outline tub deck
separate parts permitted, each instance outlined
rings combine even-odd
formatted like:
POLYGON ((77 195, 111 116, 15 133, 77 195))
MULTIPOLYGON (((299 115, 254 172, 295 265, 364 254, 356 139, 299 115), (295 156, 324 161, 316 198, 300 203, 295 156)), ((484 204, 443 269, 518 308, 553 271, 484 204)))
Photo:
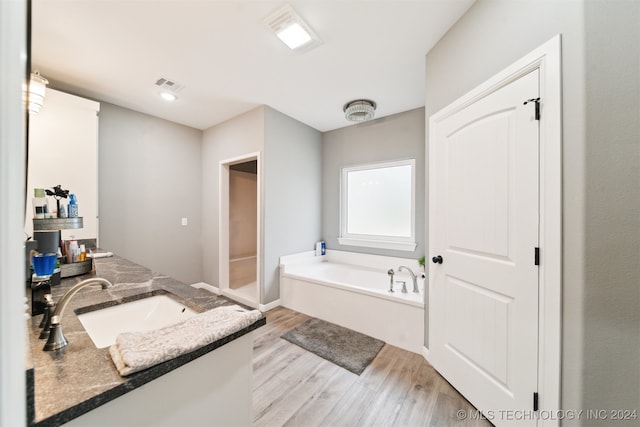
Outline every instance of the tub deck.
POLYGON ((337 324, 382 340, 390 344, 421 355, 423 349, 425 321, 424 302, 424 286, 418 294, 413 293, 411 280, 408 275, 397 275, 398 280, 407 280, 408 293, 400 292, 401 286, 396 284, 394 293, 388 293, 389 279, 386 273, 386 265, 394 266, 407 265, 416 273, 417 267, 409 264, 413 260, 365 255, 377 268, 360 264, 348 264, 339 261, 349 261, 348 257, 342 257, 339 251, 328 251, 327 262, 322 262, 318 259, 294 258, 292 262, 284 256, 281 261, 280 284, 280 301, 282 305, 293 310, 337 324))

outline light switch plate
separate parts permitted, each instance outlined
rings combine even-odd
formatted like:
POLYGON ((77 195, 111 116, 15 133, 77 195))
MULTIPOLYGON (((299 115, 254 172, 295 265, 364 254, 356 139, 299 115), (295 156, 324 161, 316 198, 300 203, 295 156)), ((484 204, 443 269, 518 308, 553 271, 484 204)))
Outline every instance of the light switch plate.
POLYGON ((188 224, 188 218, 184 217, 181 220, 181 225, 183 226, 187 226, 188 224))

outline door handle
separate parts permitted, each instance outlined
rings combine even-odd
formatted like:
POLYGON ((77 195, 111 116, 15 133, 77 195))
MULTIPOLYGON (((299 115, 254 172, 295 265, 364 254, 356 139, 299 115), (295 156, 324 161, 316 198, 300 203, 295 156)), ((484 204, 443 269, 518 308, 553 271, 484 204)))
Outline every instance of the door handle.
POLYGON ((439 255, 432 258, 432 262, 437 264, 441 264, 443 263, 443 259, 442 256, 439 255))

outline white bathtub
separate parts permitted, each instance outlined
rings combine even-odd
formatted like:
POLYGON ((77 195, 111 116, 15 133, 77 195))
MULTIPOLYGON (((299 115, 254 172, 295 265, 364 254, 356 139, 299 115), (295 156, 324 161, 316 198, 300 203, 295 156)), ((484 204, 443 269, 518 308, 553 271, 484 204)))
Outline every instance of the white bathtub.
POLYGON ((410 267, 418 276, 420 271, 416 260, 360 254, 331 250, 323 257, 315 257, 311 252, 281 257, 280 266, 280 304, 286 307, 360 332, 382 340, 390 344, 416 353, 421 354, 424 340, 424 279, 418 278, 420 293, 413 293, 413 283, 407 272, 397 272, 399 265, 410 267), (406 281, 408 293, 402 293, 400 284, 394 283, 394 293, 389 293, 389 277, 386 271, 391 268, 396 272, 396 280, 406 281))

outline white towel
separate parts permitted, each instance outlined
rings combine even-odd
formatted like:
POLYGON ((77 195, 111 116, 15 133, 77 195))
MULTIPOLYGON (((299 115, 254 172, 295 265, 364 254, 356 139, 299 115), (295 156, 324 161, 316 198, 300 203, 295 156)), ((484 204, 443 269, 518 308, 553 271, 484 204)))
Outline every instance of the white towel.
POLYGON ((87 254, 87 257, 96 259, 101 258, 112 257, 114 253, 110 252, 95 252, 87 254))
POLYGON ((122 377, 138 371, 142 370, 192 351, 251 325, 261 317, 261 313, 257 310, 248 311, 237 305, 220 307, 197 315, 179 323, 153 331, 120 333, 116 339, 116 343, 108 349, 114 362, 122 377))

